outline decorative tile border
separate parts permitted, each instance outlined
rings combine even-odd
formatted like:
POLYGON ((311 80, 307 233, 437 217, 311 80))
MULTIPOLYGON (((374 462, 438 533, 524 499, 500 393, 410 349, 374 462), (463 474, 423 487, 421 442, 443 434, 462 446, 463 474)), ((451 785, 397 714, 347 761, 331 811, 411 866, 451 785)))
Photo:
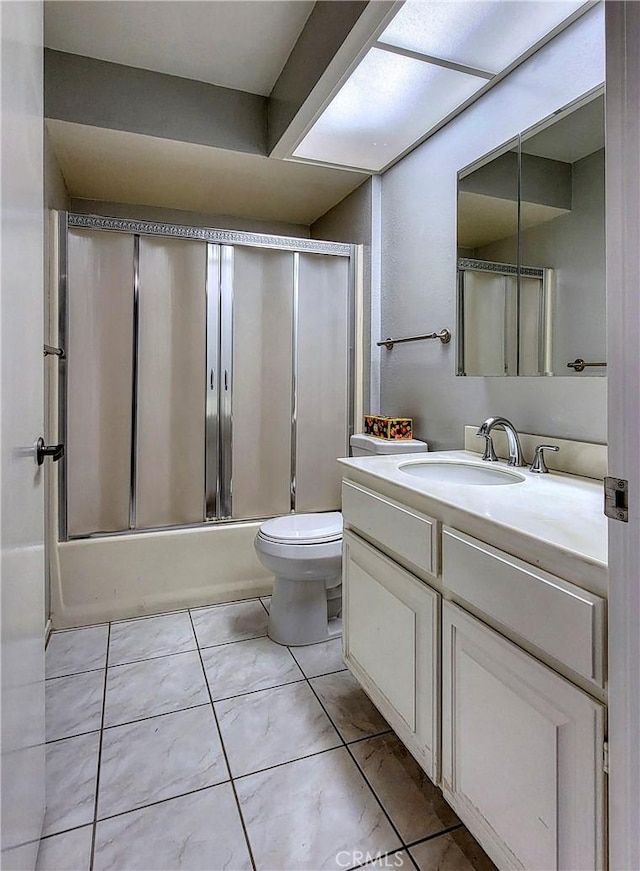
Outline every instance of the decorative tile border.
POLYGON ((544 268, 526 267, 521 266, 518 270, 517 265, 463 258, 458 258, 458 270, 470 270, 494 273, 514 275, 519 274, 523 276, 543 279, 545 271, 544 268))
POLYGON ((317 240, 243 232, 137 220, 68 213, 68 226, 77 228, 131 233, 189 239, 222 244, 236 244, 245 246, 275 248, 287 250, 343 256, 350 256, 352 246, 346 243, 328 242, 317 240))

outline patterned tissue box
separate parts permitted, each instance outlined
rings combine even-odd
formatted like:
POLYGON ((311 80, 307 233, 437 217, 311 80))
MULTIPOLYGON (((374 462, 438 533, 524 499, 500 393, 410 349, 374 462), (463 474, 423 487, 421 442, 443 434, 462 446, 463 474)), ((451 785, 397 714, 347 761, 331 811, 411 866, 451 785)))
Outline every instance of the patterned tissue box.
POLYGON ((376 437, 389 440, 394 439, 412 439, 412 419, 397 417, 390 417, 378 415, 364 415, 364 433, 376 437))

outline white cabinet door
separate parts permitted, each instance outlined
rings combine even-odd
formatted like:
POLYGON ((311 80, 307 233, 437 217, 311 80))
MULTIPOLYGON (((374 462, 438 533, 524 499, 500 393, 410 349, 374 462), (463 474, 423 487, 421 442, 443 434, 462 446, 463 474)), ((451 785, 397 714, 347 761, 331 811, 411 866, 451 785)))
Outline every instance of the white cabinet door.
POLYGON ((344 535, 343 574, 343 610, 345 661, 351 671, 428 775, 435 781, 438 776, 439 701, 438 696, 439 640, 438 628, 440 596, 428 586, 352 533, 346 531, 344 535))
POLYGON ((604 708, 576 687, 456 606, 446 601, 443 606, 442 788, 445 796, 500 868, 555 869, 598 869, 604 866, 603 740, 604 708))

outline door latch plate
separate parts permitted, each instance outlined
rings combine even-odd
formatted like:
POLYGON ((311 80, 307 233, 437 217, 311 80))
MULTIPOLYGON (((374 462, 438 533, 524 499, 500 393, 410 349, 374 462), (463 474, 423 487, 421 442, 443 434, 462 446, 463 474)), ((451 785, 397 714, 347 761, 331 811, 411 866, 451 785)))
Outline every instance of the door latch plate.
POLYGON ((604 483, 605 487, 604 512, 607 517, 624 522, 628 522, 629 509, 628 508, 628 480, 615 477, 605 477, 604 483))

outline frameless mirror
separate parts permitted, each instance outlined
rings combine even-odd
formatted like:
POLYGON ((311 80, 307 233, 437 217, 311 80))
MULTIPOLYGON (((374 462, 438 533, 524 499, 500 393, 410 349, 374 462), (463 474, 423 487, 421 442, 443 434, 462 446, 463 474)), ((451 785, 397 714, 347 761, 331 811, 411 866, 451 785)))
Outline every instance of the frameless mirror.
POLYGON ((604 208, 604 97, 600 94, 572 105, 528 131, 458 175, 458 375, 604 375, 606 371, 604 208))

